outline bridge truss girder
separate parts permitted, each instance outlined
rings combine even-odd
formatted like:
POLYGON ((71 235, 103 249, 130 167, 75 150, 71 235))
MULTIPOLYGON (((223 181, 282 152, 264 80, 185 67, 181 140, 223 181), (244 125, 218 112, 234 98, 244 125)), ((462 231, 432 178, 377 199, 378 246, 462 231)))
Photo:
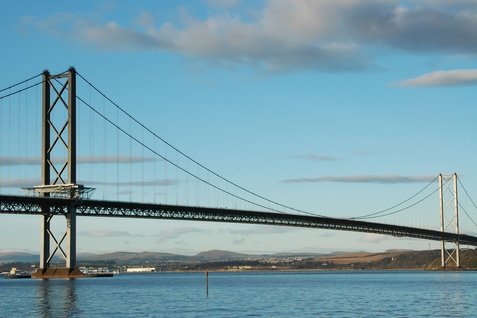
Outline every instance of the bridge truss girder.
POLYGON ((227 209, 168 205, 111 201, 87 200, 59 198, 9 196, 0 195, 0 213, 41 215, 43 209, 49 208, 49 213, 59 215, 67 215, 69 209, 74 207, 76 211, 76 216, 157 219, 167 219, 199 221, 256 224, 337 230, 371 233, 401 237, 407 237, 437 241, 457 241, 464 245, 477 246, 477 237, 467 235, 386 224, 326 217, 267 212, 261 212, 227 209))

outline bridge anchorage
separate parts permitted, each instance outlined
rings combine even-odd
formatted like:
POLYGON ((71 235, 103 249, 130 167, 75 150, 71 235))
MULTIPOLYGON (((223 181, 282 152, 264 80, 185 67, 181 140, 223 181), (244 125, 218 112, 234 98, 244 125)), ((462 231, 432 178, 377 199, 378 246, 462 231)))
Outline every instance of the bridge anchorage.
POLYGON ((77 278, 85 276, 76 268, 76 216, 188 220, 197 221, 260 224, 359 232, 408 237, 442 242, 442 268, 460 268, 460 259, 459 248, 460 244, 477 246, 477 237, 459 233, 459 225, 457 191, 457 175, 439 176, 441 230, 435 230, 341 218, 334 218, 312 215, 266 212, 208 207, 201 207, 118 201, 90 200, 91 196, 95 189, 76 183, 76 98, 76 71, 71 67, 66 74, 52 75, 46 70, 43 74, 42 112, 42 184, 25 189, 34 195, 24 196, 0 195, 0 213, 41 215, 40 256, 40 267, 32 277, 41 278, 77 278), (52 220, 64 216, 66 219, 65 232, 58 238, 53 235, 51 228, 52 220), (50 266, 57 252, 65 259, 65 267, 50 266))

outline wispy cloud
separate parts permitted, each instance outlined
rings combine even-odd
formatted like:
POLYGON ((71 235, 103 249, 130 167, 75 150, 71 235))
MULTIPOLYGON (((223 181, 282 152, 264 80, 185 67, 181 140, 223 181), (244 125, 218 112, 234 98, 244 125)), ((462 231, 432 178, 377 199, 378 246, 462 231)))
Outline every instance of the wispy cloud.
POLYGON ((115 195, 131 195, 135 192, 131 190, 124 190, 122 191, 118 191, 113 194, 115 195))
MULTIPOLYGON (((140 163, 153 162, 159 159, 152 157, 128 156, 118 155, 120 156, 78 156, 76 160, 78 164, 97 164, 114 163, 121 164, 125 163, 129 164, 134 163, 140 163)), ((41 157, 22 157, 4 156, 0 156, 0 165, 5 166, 32 165, 41 165, 41 157)), ((52 158, 51 160, 54 164, 66 160, 66 158, 52 158)))
POLYGON ((312 183, 329 182, 352 183, 372 183, 389 184, 406 183, 429 182, 436 178, 435 176, 410 176, 388 175, 383 175, 379 176, 373 175, 357 175, 355 176, 328 176, 313 178, 306 178, 286 179, 281 181, 284 183, 312 183))
POLYGON ((87 184, 90 186, 104 185, 123 186, 127 187, 134 186, 172 186, 176 185, 180 183, 180 180, 172 179, 155 179, 157 180, 143 181, 116 181, 118 182, 112 181, 105 182, 101 181, 80 181, 80 183, 87 184))
POLYGON ((90 237, 95 238, 116 237, 143 237, 143 235, 137 235, 139 234, 133 235, 126 231, 105 230, 93 229, 92 230, 79 232, 78 235, 90 237))
POLYGON ((271 226, 254 226, 246 229, 239 229, 241 230, 232 229, 224 230, 231 234, 236 234, 248 236, 251 235, 263 235, 278 234, 287 233, 297 230, 289 227, 271 226))
POLYGON ((371 152, 367 150, 357 150, 353 151, 353 154, 356 155, 362 156, 371 154, 371 152))
POLYGON ((158 237, 157 242, 160 243, 165 242, 171 240, 176 240, 183 237, 184 236, 193 233, 209 233, 210 231, 197 228, 189 227, 181 227, 179 228, 171 228, 160 232, 157 236, 158 237))
POLYGON ((114 156, 77 156, 77 163, 132 163, 141 163, 158 161, 158 159, 153 157, 130 156, 118 155, 114 156))
POLYGON ((326 238, 335 237, 336 236, 336 232, 332 231, 328 231, 326 232, 321 234, 315 235, 318 237, 322 238, 326 238))
POLYGON ((41 179, 39 178, 18 179, 16 179, 10 178, 12 179, 2 179, 0 183, 0 188, 19 188, 32 187, 33 185, 37 185, 41 184, 41 179))
POLYGON ((0 156, 0 165, 5 166, 29 165, 40 165, 41 163, 41 158, 39 157, 22 157, 4 156, 0 156))
POLYGON ((387 241, 391 239, 391 237, 384 235, 375 234, 369 233, 365 233, 359 240, 360 242, 377 244, 380 243, 387 241))
MULTIPOLYGON (((79 184, 83 184, 89 186, 106 186, 131 187, 148 187, 155 186, 159 187, 174 186, 179 184, 182 180, 170 179, 155 179, 157 180, 141 181, 111 181, 105 182, 101 181, 81 180, 78 181, 79 184)), ((34 178, 18 179, 13 178, 9 179, 3 179, 0 183, 0 188, 20 188, 31 187, 36 186, 41 184, 42 182, 40 178, 34 178)), ((128 190, 126 193, 130 193, 128 190)))
POLYGON ((335 161, 340 159, 335 157, 326 156, 311 154, 304 154, 302 155, 298 155, 294 156, 294 158, 307 160, 314 161, 335 161))
POLYGON ((226 6, 217 6, 217 1, 208 1, 215 6, 206 17, 193 16, 183 7, 177 10, 176 20, 157 22, 157 18, 148 12, 134 18, 130 25, 117 21, 100 21, 97 14, 56 13, 47 19, 25 17, 24 24, 37 28, 52 35, 104 50, 151 50, 171 52, 197 58, 208 65, 228 67, 235 66, 246 66, 269 72, 286 72, 300 70, 332 72, 356 71, 375 67, 366 47, 383 47, 414 52, 428 52, 448 54, 474 54, 477 50, 477 3, 473 1, 427 1, 411 2, 372 0, 338 0, 332 1, 279 0, 264 2, 263 6, 252 9, 232 0, 226 6))
POLYGON ((473 85, 477 85, 477 69, 462 69, 460 70, 438 71, 422 75, 415 78, 404 80, 395 84, 398 86, 405 87, 420 87, 443 86, 450 86, 473 85))
POLYGON ((245 243, 245 239, 243 238, 241 239, 234 239, 232 243, 234 245, 241 245, 245 243))

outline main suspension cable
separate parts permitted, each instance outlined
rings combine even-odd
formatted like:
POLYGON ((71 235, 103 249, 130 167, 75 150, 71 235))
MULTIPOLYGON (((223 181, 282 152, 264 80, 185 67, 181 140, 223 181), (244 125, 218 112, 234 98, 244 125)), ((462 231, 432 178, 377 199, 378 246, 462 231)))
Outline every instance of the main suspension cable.
MULTIPOLYGON (((475 208, 477 209, 477 207, 475 203, 470 196, 460 180, 459 176, 457 179, 460 185, 464 191, 467 196, 470 200, 475 208)), ((465 214, 466 214, 473 224, 477 226, 477 224, 473 219, 467 212, 459 202, 459 206, 461 207, 465 214)))
MULTIPOLYGON (((0 96, 0 100, 19 93, 42 84, 43 84, 44 80, 43 79, 39 82, 31 85, 18 90, 7 94, 2 96, 0 96)), ((20 82, 0 90, 0 93, 22 84, 26 83, 35 78, 44 74, 45 74, 46 70, 45 71, 20 82)), ((65 71, 57 75, 61 75, 64 74, 69 71, 65 71)))
MULTIPOLYGON (((310 215, 317 216, 326 217, 309 212, 291 207, 285 205, 272 200, 266 198, 242 187, 216 173, 208 168, 204 166, 181 151, 166 141, 141 123, 117 104, 113 101, 101 91, 77 72, 78 76, 79 76, 89 85, 112 104, 137 124, 151 134, 156 138, 160 140, 165 144, 183 156, 203 169, 230 184, 241 190, 265 201, 269 203, 274 204, 283 208, 288 209, 293 211, 310 215)), ((155 153, 175 166, 181 170, 203 182, 223 192, 233 196, 244 201, 273 211, 280 212, 279 210, 273 209, 260 205, 248 200, 239 197, 231 193, 226 190, 221 189, 215 186, 203 179, 198 177, 191 173, 186 171, 182 168, 166 159, 162 156, 153 151, 155 153)), ((97 112, 100 115, 104 118, 109 121, 109 120, 97 112)), ((147 148, 152 151, 149 147, 145 146, 147 148)), ((121 130, 123 129, 116 127, 121 130)), ((138 140, 134 138, 135 139, 138 143, 138 140)), ((89 104, 88 106, 92 108, 89 104)))
POLYGON ((431 195, 438 191, 438 189, 437 189, 429 195, 428 196, 412 205, 411 205, 399 210, 381 215, 378 215, 385 212, 386 212, 395 208, 407 202, 415 197, 421 193, 431 185, 434 181, 438 179, 437 175, 433 180, 422 189, 418 192, 409 198, 389 208, 373 213, 358 217, 348 218, 351 220, 362 219, 377 218, 386 216, 394 214, 405 210, 421 202, 426 199, 431 195))
MULTIPOLYGON (((35 84, 33 84, 29 86, 18 90, 7 94, 2 96, 0 96, 0 100, 8 97, 22 92, 29 89, 37 86, 43 83, 43 80, 35 84)), ((2 90, 3 91, 6 89, 2 90)), ((13 85, 12 87, 14 87, 13 85)))
POLYGON ((39 73, 41 74, 38 74, 27 79, 10 86, 0 90, 0 93, 6 90, 8 90, 12 88, 22 84, 28 82, 33 79, 43 74, 44 73, 39 73))
POLYGON ((458 204, 462 211, 463 210, 464 212, 473 224, 477 226, 477 224, 467 212, 465 208, 464 208, 460 202, 458 204))
POLYGON ((263 205, 258 204, 246 199, 239 197, 239 196, 218 187, 188 171, 157 152, 153 149, 146 145, 130 133, 129 133, 118 125, 114 123, 81 98, 82 97, 76 96, 82 102, 94 112, 112 125, 117 129, 140 145, 167 162, 187 174, 224 193, 243 201, 274 212, 284 213, 284 212, 267 207, 263 205))
POLYGON ((469 195, 467 191, 461 182, 459 176, 457 179, 460 185, 466 194, 467 196, 470 200, 475 208, 477 209, 477 205, 475 203, 472 199, 470 195, 469 195))

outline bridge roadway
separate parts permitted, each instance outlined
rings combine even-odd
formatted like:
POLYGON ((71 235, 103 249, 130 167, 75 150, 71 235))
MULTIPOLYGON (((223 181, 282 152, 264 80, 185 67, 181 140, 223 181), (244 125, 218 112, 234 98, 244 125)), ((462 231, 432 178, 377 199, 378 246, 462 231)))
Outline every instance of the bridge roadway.
POLYGON ((477 237, 459 234, 402 226, 353 220, 340 218, 267 212, 262 212, 216 208, 198 207, 112 201, 90 200, 79 200, 59 198, 50 198, 27 196, 0 195, 0 214, 18 214, 41 215, 46 211, 54 215, 66 215, 69 206, 76 206, 76 216, 137 218, 154 219, 168 219, 217 222, 262 224, 269 225, 325 229, 372 233, 402 237, 407 237, 438 241, 453 241, 466 245, 477 246, 477 237))

